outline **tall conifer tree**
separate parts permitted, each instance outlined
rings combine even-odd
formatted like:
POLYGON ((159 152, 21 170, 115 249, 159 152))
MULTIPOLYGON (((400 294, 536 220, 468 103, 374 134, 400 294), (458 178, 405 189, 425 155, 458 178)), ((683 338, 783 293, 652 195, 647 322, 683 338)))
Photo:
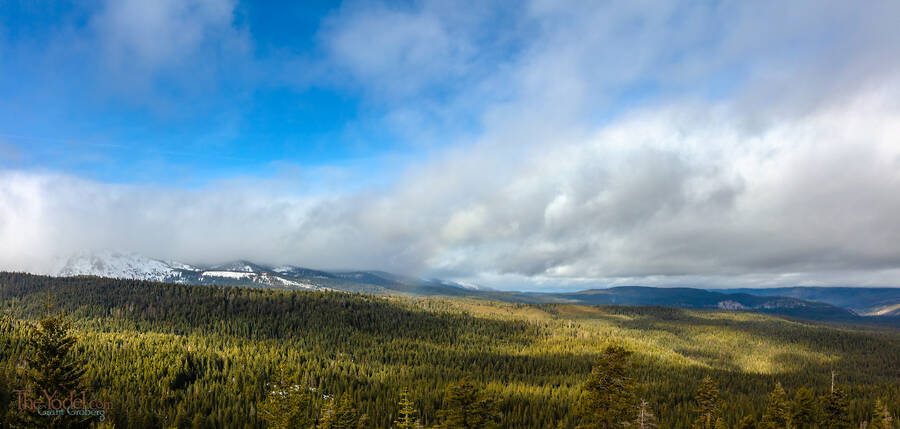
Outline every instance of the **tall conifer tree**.
POLYGON ((752 416, 746 416, 741 419, 735 429, 756 429, 756 419, 752 416))
POLYGON ((760 429, 789 429, 790 421, 790 406, 787 395, 780 382, 776 384, 774 389, 770 395, 766 411, 762 418, 760 429))
POLYGON ((259 416, 267 422, 269 428, 278 429, 298 428, 303 429, 311 428, 316 424, 312 414, 312 397, 299 385, 289 386, 285 374, 288 368, 283 363, 279 368, 279 385, 269 385, 269 391, 265 401, 259 407, 259 416))
POLYGON ((399 429, 412 429, 416 427, 416 422, 415 417, 416 411, 414 402, 409 397, 409 392, 407 388, 403 388, 401 392, 401 397, 398 403, 400 406, 400 415, 398 419, 394 421, 394 426, 399 429))
POLYGON ((886 405, 879 399, 877 399, 875 404, 868 427, 868 429, 895 429, 893 418, 886 405))
POLYGON ((582 419, 578 429, 605 429, 618 428, 635 420, 636 416, 634 380, 632 374, 631 352, 620 346, 612 345, 606 348, 594 367, 591 375, 584 385, 579 410, 582 419))
POLYGON ((77 342, 77 337, 73 335, 70 322, 61 314, 51 315, 52 305, 48 302, 45 315, 31 330, 30 348, 31 352, 28 364, 27 379, 31 387, 39 391, 44 390, 50 392, 57 391, 62 395, 67 395, 71 392, 82 390, 82 377, 85 372, 84 366, 76 357, 73 350, 77 342))
POLYGON ((851 429, 853 426, 850 420, 848 405, 848 400, 843 390, 840 386, 835 386, 831 392, 824 398, 823 404, 821 429, 851 429))
POLYGON ((356 429, 359 419, 358 413, 357 412, 353 405, 352 399, 349 394, 345 393, 341 398, 338 403, 339 404, 335 413, 335 420, 332 429, 356 429))
POLYGON ((693 429, 714 429, 716 422, 720 415, 722 406, 718 387, 714 380, 707 374, 702 380, 695 399, 695 406, 694 410, 696 415, 693 425, 693 429))
POLYGON ((791 408, 791 424, 796 429, 815 429, 817 417, 816 402, 815 397, 812 391, 804 386, 799 388, 796 392, 794 398, 791 408))
POLYGON ((442 410, 438 411, 439 429, 478 429, 494 427, 498 418, 493 401, 483 396, 481 391, 470 379, 466 378, 447 387, 444 397, 442 410))
MULTIPOLYGON (((29 352, 25 380, 33 396, 55 395, 63 400, 73 394, 77 396, 83 389, 83 376, 86 370, 82 362, 74 355, 77 338, 73 333, 71 324, 62 313, 52 314, 53 305, 49 293, 46 299, 44 316, 37 324, 30 327, 28 348, 29 352)), ((40 416, 30 413, 20 415, 25 421, 23 427, 39 427, 59 429, 66 428, 87 428, 91 422, 89 418, 64 414, 57 416, 40 416)))

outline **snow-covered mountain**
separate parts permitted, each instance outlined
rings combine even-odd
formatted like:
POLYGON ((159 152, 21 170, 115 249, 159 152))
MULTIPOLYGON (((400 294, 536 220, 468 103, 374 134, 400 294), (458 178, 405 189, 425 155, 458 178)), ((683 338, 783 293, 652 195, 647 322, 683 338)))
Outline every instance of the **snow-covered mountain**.
POLYGON ((129 279, 135 279, 155 281, 176 281, 181 280, 181 272, 186 265, 181 264, 175 267, 168 263, 144 257, 134 253, 126 253, 107 251, 99 252, 83 252, 72 256, 57 275, 61 276, 94 275, 96 276, 129 279))
POLYGON ((161 261, 133 253, 107 251, 79 253, 71 257, 57 275, 64 276, 90 275, 104 277, 178 283, 209 285, 251 286, 314 289, 319 289, 323 287, 297 279, 293 279, 280 275, 265 267, 243 261, 239 261, 206 267, 187 264, 175 261, 161 261))
POLYGON ((458 295, 477 289, 476 285, 398 275, 381 271, 349 271, 331 272, 288 265, 272 267, 241 260, 215 265, 188 264, 176 261, 164 261, 150 258, 134 253, 103 251, 99 252, 84 252, 71 257, 57 275, 62 276, 94 275, 104 277, 202 285, 244 286, 289 289, 328 289, 372 293, 398 293, 420 295, 450 294, 458 295))

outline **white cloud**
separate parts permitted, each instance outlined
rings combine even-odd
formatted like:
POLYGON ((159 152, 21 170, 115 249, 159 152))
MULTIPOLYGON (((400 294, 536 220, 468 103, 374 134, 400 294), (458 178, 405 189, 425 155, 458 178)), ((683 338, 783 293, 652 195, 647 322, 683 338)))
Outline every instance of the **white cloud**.
MULTIPOLYGON (((339 71, 408 136, 443 134, 449 145, 406 169, 392 185, 319 194, 272 189, 271 184, 215 185, 197 191, 110 185, 59 175, 7 171, 0 176, 0 258, 8 268, 49 269, 48 255, 92 248, 115 248, 196 263, 239 258, 322 267, 382 268, 401 272, 447 276, 510 287, 603 284, 895 284, 900 263, 900 63, 891 51, 900 41, 895 1, 848 5, 842 2, 725 2, 689 6, 655 2, 561 4, 535 1, 497 21, 497 10, 482 7, 449 11, 438 2, 423 2, 404 8, 354 2, 330 18, 320 34, 327 56, 325 69, 339 71)), ((156 46, 141 35, 158 33, 155 22, 192 26, 194 14, 214 30, 228 24, 225 8, 187 9, 177 5, 156 15, 175 19, 149 20, 145 29, 116 39, 114 49, 137 52, 147 64, 161 64, 204 44, 209 31, 197 26, 167 41, 183 49, 156 46)), ((112 24, 133 15, 109 12, 112 24)))
POLYGON ((420 1, 408 6, 391 5, 371 2, 350 2, 323 23, 319 36, 330 66, 350 78, 349 85, 363 88, 380 98, 401 98, 432 90, 438 85, 443 91, 455 91, 463 86, 485 66, 483 57, 496 42, 479 37, 491 24, 488 20, 498 10, 477 2, 461 7, 437 1, 420 1))
POLYGON ((289 196, 258 191, 261 186, 222 186, 194 192, 102 184, 61 176, 5 172, 0 179, 0 228, 5 239, 0 250, 5 267, 35 269, 51 253, 92 248, 119 248, 191 262, 249 258, 272 263, 293 263, 321 267, 369 267, 470 278, 527 279, 532 285, 554 281, 562 285, 595 282, 678 283, 687 281, 757 283, 792 281, 823 283, 852 278, 861 284, 887 280, 885 273, 900 270, 900 206, 900 110, 886 96, 867 96, 759 131, 743 129, 739 116, 725 105, 716 108, 675 106, 636 113, 601 128, 584 140, 536 145, 510 165, 504 148, 487 144, 458 149, 412 169, 392 187, 318 196, 289 196))
POLYGON ((125 71, 150 73, 173 68, 178 69, 190 64, 197 65, 195 59, 201 49, 225 55, 235 55, 235 51, 242 53, 247 49, 243 34, 232 25, 235 0, 203 0, 185 1, 169 0, 151 1, 130 0, 106 2, 103 8, 92 20, 93 29, 98 43, 111 67, 125 71))

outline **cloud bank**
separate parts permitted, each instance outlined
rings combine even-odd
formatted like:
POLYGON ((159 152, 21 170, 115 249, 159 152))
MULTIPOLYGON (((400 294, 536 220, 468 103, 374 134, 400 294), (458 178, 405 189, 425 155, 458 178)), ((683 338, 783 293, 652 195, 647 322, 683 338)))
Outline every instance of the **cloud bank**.
MULTIPOLYGON (((713 2, 688 6, 662 2, 630 2, 626 5, 532 1, 524 7, 474 7, 468 15, 448 10, 439 2, 418 2, 404 8, 380 3, 348 3, 324 21, 318 36, 323 54, 318 67, 328 76, 306 76, 310 83, 361 92, 378 110, 378 121, 411 142, 439 139, 445 143, 402 168, 392 183, 317 192, 291 181, 244 179, 191 190, 101 183, 55 172, 0 171, 0 258, 5 268, 48 272, 67 254, 86 249, 112 248, 197 263, 243 258, 274 264, 288 263, 323 268, 372 268, 474 281, 505 288, 532 289, 618 284, 769 285, 817 284, 900 285, 900 59, 892 52, 900 40, 898 3, 790 2, 713 2)), ((137 51, 143 63, 158 67, 178 52, 144 47, 137 32, 109 43, 111 50, 137 51)), ((228 9, 185 7, 237 41, 244 37, 221 29, 228 9)), ((179 49, 200 49, 210 42, 198 33, 180 32, 179 49)), ((110 9, 103 18, 113 29, 130 14, 110 9)), ((188 26, 189 21, 161 18, 162 22, 188 26)))
POLYGON ((681 106, 628 115, 583 139, 537 145, 511 153, 490 143, 451 150, 424 164, 411 167, 398 182, 386 188, 314 195, 264 192, 264 183, 231 184, 190 191, 103 184, 66 176, 16 172, 0 174, 0 236, 4 237, 0 258, 11 268, 47 271, 47 256, 91 248, 115 248, 192 262, 211 262, 248 257, 272 263, 290 263, 321 267, 365 267, 475 279, 494 277, 496 282, 615 283, 625 281, 645 283, 721 282, 777 283, 782 282, 880 284, 891 282, 900 262, 900 110, 889 97, 873 96, 762 130, 748 130, 726 109, 681 106))

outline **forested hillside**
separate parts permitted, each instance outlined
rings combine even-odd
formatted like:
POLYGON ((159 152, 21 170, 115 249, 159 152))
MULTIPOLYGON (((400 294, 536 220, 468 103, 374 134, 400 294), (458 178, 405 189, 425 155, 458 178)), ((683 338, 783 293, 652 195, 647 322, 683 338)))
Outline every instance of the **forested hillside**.
POLYGON ((62 278, 0 273, 0 392, 4 417, 16 414, 12 391, 27 383, 35 321, 64 313, 77 339, 72 354, 85 368, 84 385, 111 406, 110 421, 118 428, 167 427, 274 427, 272 392, 289 398, 296 391, 308 401, 306 414, 320 420, 352 415, 356 426, 384 428, 402 424, 400 398, 406 398, 405 413, 429 428, 439 422, 450 428, 456 396, 471 391, 493 400, 482 404, 500 428, 572 428, 585 422, 584 400, 591 398, 591 369, 611 367, 610 349, 628 354, 629 399, 656 418, 661 428, 688 428, 705 414, 697 393, 718 389, 721 403, 716 412, 725 428, 752 420, 764 424, 780 385, 789 397, 810 395, 812 413, 827 416, 833 372, 839 391, 846 395, 846 420, 855 427, 872 419, 877 400, 894 416, 900 408, 900 332, 893 329, 813 324, 753 313, 646 307, 600 307, 559 304, 532 305, 463 299, 389 297, 318 291, 284 291, 238 288, 193 286, 86 277, 62 278), (44 309, 49 295, 54 309, 44 309))
POLYGON ((715 291, 685 287, 620 286, 571 292, 531 292, 499 291, 472 284, 400 275, 382 271, 326 271, 287 265, 272 266, 241 260, 212 265, 193 265, 180 262, 151 259, 138 254, 106 251, 81 253, 72 257, 58 273, 61 278, 82 275, 194 285, 233 286, 287 290, 336 290, 355 293, 399 295, 416 297, 433 296, 474 298, 495 301, 529 303, 533 304, 558 303, 589 305, 660 305, 690 309, 721 309, 739 311, 753 311, 815 320, 900 326, 900 318, 895 314, 900 303, 900 289, 882 288, 819 288, 815 287, 725 290, 715 291))
POLYGON ((900 288, 820 287, 784 287, 782 288, 741 289, 723 290, 719 292, 733 293, 737 292, 761 296, 782 296, 822 302, 854 310, 859 314, 872 315, 900 316, 900 288))

